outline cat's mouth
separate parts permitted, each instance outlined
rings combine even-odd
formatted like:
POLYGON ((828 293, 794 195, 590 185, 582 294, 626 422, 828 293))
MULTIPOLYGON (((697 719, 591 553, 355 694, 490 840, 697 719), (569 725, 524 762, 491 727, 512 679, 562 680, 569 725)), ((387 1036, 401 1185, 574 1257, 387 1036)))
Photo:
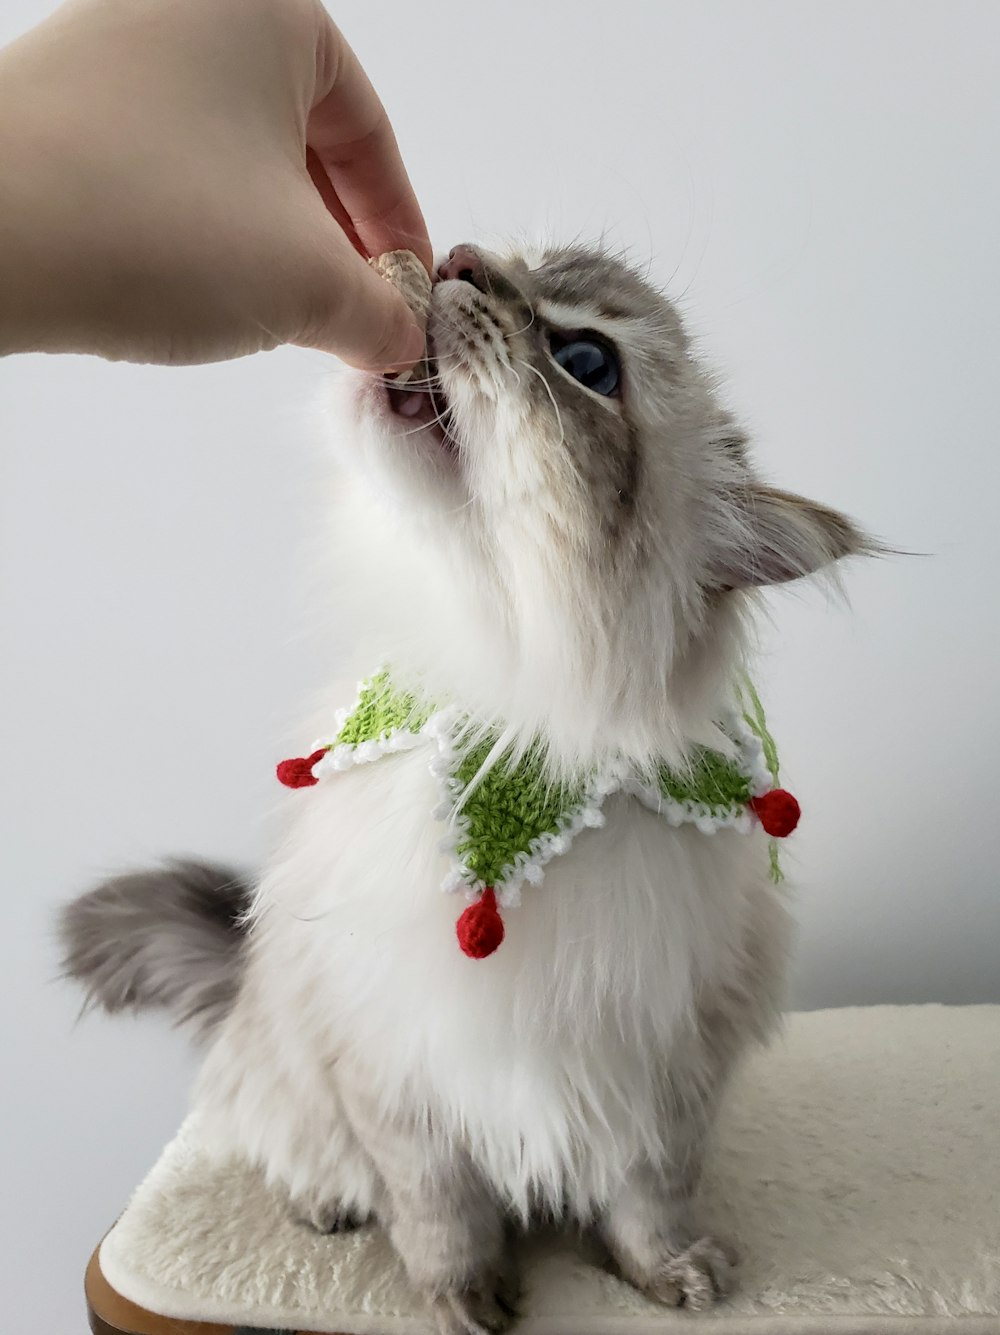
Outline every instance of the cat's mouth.
POLYGON ((448 454, 456 454, 460 445, 451 431, 452 411, 437 371, 437 363, 429 340, 427 357, 408 382, 402 385, 389 384, 385 389, 390 411, 410 424, 404 434, 420 432, 429 434, 448 454))

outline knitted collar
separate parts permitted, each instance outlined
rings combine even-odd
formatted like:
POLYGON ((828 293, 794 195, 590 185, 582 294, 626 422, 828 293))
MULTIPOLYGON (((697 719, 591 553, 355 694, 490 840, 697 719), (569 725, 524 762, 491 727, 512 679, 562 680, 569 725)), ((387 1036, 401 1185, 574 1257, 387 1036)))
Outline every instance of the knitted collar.
POLYGON ((604 825, 603 804, 612 793, 626 793, 675 826, 691 823, 707 835, 726 827, 744 833, 759 823, 771 837, 770 858, 772 879, 781 880, 775 839, 789 835, 799 820, 799 805, 792 795, 777 787, 778 759, 759 699, 748 682, 740 692, 738 706, 719 725, 734 744, 734 757, 701 746, 693 749, 688 767, 655 766, 641 770, 623 759, 556 786, 546 778, 538 747, 516 761, 502 758, 482 769, 498 741, 499 732, 481 727, 455 707, 435 708, 396 688, 387 669, 360 683, 354 707, 338 713, 336 735, 316 742, 309 756, 282 761, 277 767, 277 779, 292 789, 312 786, 336 774, 398 752, 427 746, 431 771, 440 784, 440 800, 431 815, 447 825, 442 847, 451 864, 442 887, 447 892, 462 891, 471 902, 456 922, 460 948, 474 959, 493 954, 504 938, 501 910, 518 905, 523 884, 539 885, 548 861, 567 850, 580 830, 604 825))

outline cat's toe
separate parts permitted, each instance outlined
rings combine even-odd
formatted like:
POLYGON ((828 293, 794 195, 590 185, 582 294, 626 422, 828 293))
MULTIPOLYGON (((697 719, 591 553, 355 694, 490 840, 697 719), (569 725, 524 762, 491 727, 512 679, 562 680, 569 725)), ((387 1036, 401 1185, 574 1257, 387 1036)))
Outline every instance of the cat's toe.
POLYGON ((355 1231, 370 1222, 370 1217, 351 1209, 341 1209, 332 1213, 322 1231, 327 1234, 332 1235, 355 1231))
POLYGON ((509 1262, 500 1272, 497 1279, 495 1291, 495 1299, 500 1308, 507 1313, 510 1319, 514 1319, 518 1314, 518 1309, 522 1293, 522 1287, 520 1270, 514 1262, 509 1262))
POLYGON ((440 1335, 501 1335, 510 1325, 515 1315, 513 1303, 517 1296, 517 1286, 506 1277, 504 1282, 444 1295, 434 1301, 434 1314, 440 1335))
POLYGON ((346 1206, 338 1202, 325 1202, 298 1209, 297 1213, 300 1220, 318 1232, 327 1235, 334 1235, 353 1231, 370 1222, 370 1217, 355 1208, 346 1206))
POLYGON ((649 1296, 668 1306, 684 1306, 694 1310, 705 1309, 732 1291, 735 1275, 736 1257, 732 1249, 711 1237, 703 1237, 692 1244, 681 1253, 666 1260, 648 1287, 649 1296))

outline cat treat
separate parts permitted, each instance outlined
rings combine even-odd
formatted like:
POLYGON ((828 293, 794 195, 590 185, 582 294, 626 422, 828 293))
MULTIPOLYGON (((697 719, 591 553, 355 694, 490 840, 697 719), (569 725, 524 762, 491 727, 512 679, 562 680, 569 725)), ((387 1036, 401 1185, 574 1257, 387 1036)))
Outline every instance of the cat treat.
MULTIPOLYGON (((387 281, 397 289, 417 318, 422 327, 426 325, 432 284, 426 268, 413 252, 406 250, 394 250, 369 259, 369 264, 387 281)), ((423 380, 429 377, 429 368, 424 360, 408 371, 396 377, 398 383, 423 380)))

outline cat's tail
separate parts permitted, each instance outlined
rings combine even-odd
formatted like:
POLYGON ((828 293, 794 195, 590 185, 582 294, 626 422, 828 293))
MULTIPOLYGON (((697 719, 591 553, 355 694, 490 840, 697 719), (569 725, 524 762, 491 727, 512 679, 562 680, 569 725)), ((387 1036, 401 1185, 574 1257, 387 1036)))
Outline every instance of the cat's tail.
POLYGON ((188 1024, 204 1039, 231 1008, 241 982, 246 938, 244 919, 250 905, 251 889, 238 874, 226 867, 187 860, 173 860, 160 868, 121 875, 103 883, 64 906, 59 916, 63 974, 80 982, 86 990, 85 1009, 100 1007, 110 1013, 160 1008, 169 1011, 177 1024, 188 1024))

